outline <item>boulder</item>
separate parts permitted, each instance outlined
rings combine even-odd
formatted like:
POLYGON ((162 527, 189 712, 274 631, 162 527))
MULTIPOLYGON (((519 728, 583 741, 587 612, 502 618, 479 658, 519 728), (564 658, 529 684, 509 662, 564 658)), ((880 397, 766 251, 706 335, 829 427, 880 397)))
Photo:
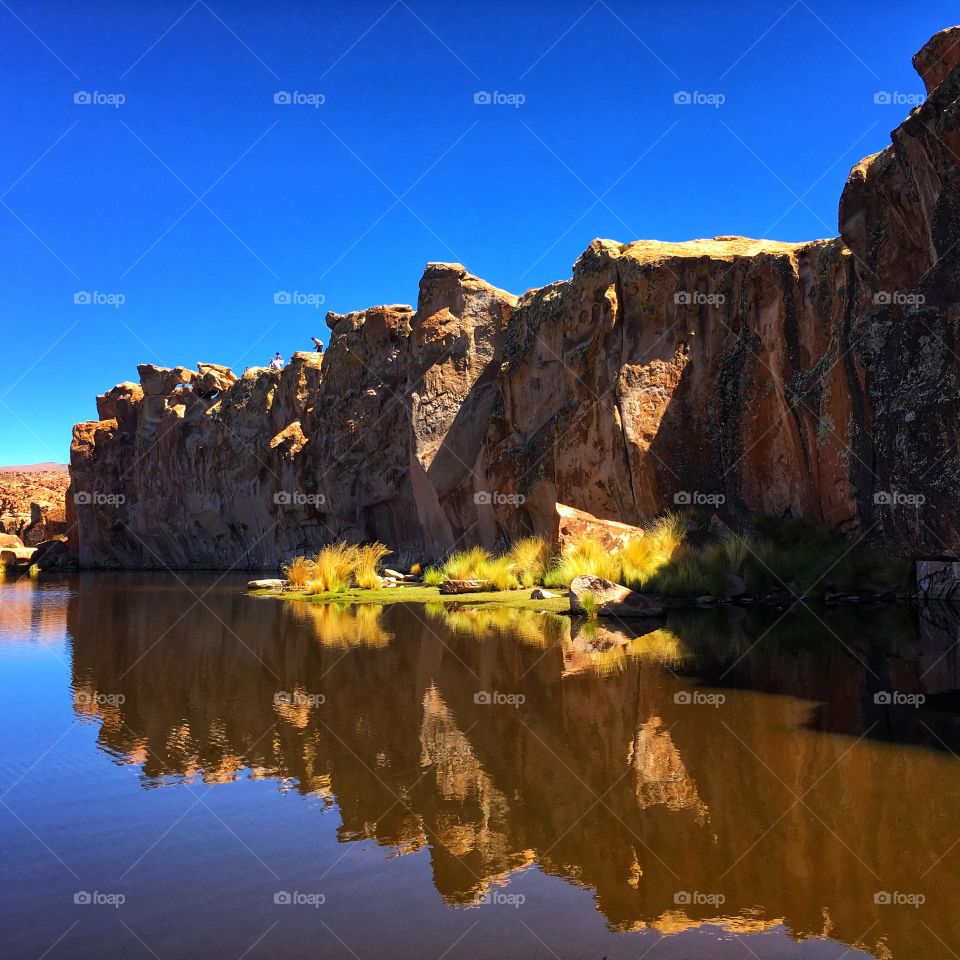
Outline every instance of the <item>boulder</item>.
POLYGON ((614 520, 601 519, 585 511, 558 502, 555 507, 557 531, 555 541, 561 549, 568 542, 583 538, 599 541, 610 551, 618 550, 630 539, 644 536, 644 531, 641 527, 614 520))
POLYGON ((23 548, 24 544, 19 537, 11 534, 4 533, 0 533, 0 548, 23 548))
POLYGON ((490 582, 486 580, 474 579, 445 579, 439 589, 441 594, 454 594, 483 592, 491 589, 490 582))
POLYGON ((247 582, 247 590, 268 590, 279 591, 283 590, 287 582, 282 579, 258 579, 247 582))
POLYGON ((41 542, 37 547, 33 562, 43 571, 62 570, 68 568, 71 564, 69 545, 65 540, 54 539, 41 542))
POLYGON ((546 599, 553 599, 558 597, 561 595, 539 587, 532 590, 530 597, 532 599, 537 599, 541 600, 546 599))
POLYGON ((591 605, 599 616, 632 617, 658 617, 664 613, 664 605, 626 587, 598 577, 582 576, 574 579, 569 588, 570 608, 572 613, 586 614, 588 610, 584 605, 584 598, 591 597, 593 601, 591 605))

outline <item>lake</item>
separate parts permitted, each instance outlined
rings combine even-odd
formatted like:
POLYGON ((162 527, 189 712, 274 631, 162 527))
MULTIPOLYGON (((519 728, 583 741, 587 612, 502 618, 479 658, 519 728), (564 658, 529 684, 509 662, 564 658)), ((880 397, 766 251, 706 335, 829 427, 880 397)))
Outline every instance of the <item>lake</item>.
POLYGON ((948 608, 854 607, 805 611, 729 609, 673 613, 662 629, 628 628, 627 639, 605 627, 527 611, 454 610, 418 605, 340 608, 249 597, 239 576, 91 573, 0 584, 0 709, 2 713, 3 955, 10 958, 386 958, 752 958, 956 957, 960 950, 960 619, 948 608))

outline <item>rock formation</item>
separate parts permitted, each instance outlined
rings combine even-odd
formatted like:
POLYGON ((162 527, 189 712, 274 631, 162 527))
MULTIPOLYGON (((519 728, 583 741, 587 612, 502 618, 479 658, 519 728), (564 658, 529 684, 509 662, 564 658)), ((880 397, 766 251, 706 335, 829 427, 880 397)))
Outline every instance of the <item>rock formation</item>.
POLYGON ((960 27, 935 36, 914 59, 929 95, 892 134, 892 145, 854 167, 840 201, 840 238, 797 244, 724 237, 680 243, 593 241, 574 266, 572 278, 514 298, 452 264, 428 264, 416 307, 382 306, 327 319, 332 331, 327 354, 298 353, 281 373, 253 367, 237 379, 225 368, 200 363, 197 371, 141 366, 139 384, 122 383, 98 399, 99 421, 76 425, 70 459, 76 522, 72 545, 84 566, 275 567, 286 558, 336 539, 381 539, 410 559, 436 558, 456 545, 499 545, 527 532, 558 534, 557 501, 605 520, 634 524, 677 505, 705 506, 734 518, 759 513, 800 517, 879 542, 910 556, 960 557, 960 438, 956 415, 960 389, 960 27))

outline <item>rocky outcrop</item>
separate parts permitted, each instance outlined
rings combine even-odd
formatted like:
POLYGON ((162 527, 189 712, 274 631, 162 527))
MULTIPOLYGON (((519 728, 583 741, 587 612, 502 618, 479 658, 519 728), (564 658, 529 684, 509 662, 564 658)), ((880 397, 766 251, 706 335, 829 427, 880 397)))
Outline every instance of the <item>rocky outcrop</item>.
POLYGON ((557 501, 606 521, 634 525, 675 506, 701 506, 732 519, 752 514, 789 515, 867 538, 910 556, 945 559, 960 556, 960 514, 953 505, 960 480, 960 359, 960 60, 956 27, 935 36, 914 60, 930 94, 892 134, 890 146, 854 167, 840 202, 840 238, 794 244, 725 237, 679 243, 593 241, 573 267, 573 278, 515 297, 471 275, 459 264, 427 264, 416 307, 384 306, 327 318, 332 331, 326 355, 298 353, 281 373, 253 367, 237 379, 228 369, 201 363, 196 371, 141 366, 139 384, 122 383, 98 399, 99 421, 76 426, 71 461, 76 521, 73 546, 84 566, 268 567, 334 539, 383 540, 414 561, 478 542, 493 548, 529 532, 558 537, 557 501))

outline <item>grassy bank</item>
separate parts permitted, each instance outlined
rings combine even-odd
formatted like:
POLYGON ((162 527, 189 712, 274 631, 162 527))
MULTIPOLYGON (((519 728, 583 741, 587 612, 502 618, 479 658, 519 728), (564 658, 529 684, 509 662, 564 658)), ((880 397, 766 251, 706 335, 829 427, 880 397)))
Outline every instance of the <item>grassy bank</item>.
POLYGON ((265 590, 252 592, 252 596, 280 596, 284 598, 322 604, 384 605, 398 603, 434 604, 444 607, 452 605, 474 609, 503 608, 538 611, 563 612, 569 609, 569 600, 564 596, 540 600, 531 599, 529 590, 490 591, 475 593, 448 595, 441 594, 439 588, 420 585, 405 587, 369 589, 352 588, 314 593, 303 590, 291 589, 280 592, 265 590))
POLYGON ((337 543, 324 548, 312 558, 297 557, 282 569, 289 585, 283 597, 320 603, 389 604, 399 602, 434 603, 558 610, 565 608, 566 597, 531 601, 529 591, 538 586, 565 594, 573 579, 585 575, 619 583, 643 594, 665 598, 734 597, 744 595, 773 602, 781 595, 819 600, 860 591, 877 594, 907 590, 912 578, 912 564, 801 521, 758 519, 736 533, 692 513, 670 513, 653 521, 615 550, 600 540, 586 537, 569 541, 556 553, 543 538, 524 538, 497 556, 478 546, 452 553, 443 562, 421 570, 418 564, 388 587, 380 567, 389 550, 380 543, 358 546, 337 543), (477 581, 486 592, 457 592, 453 584, 445 595, 439 588, 448 581, 477 581))

